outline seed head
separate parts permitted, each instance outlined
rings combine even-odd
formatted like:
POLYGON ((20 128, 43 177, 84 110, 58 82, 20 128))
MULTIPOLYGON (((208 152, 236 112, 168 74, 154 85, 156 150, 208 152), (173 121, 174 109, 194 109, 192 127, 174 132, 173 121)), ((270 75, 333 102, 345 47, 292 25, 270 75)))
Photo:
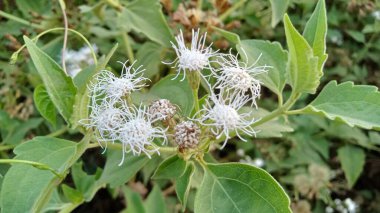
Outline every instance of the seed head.
POLYGON ((176 111, 176 107, 168 100, 166 99, 160 99, 153 102, 152 103, 149 107, 149 114, 151 115, 151 119, 154 120, 166 120, 171 118, 175 115, 176 111))
POLYGON ((196 148, 199 142, 201 133, 200 129, 194 122, 190 121, 186 121, 179 123, 175 128, 175 132, 174 137, 176 142, 180 148, 196 148))

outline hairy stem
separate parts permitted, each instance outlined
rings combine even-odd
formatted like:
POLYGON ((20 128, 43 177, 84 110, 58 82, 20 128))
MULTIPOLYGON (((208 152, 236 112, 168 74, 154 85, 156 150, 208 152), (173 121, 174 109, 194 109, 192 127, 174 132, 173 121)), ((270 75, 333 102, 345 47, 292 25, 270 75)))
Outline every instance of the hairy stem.
POLYGON ((123 32, 122 37, 124 45, 125 48, 129 59, 130 63, 133 63, 135 61, 134 56, 133 50, 127 34, 123 32))
POLYGON ((59 0, 59 2, 61 9, 63 17, 64 23, 64 36, 62 52, 61 55, 62 53, 61 59, 62 67, 65 73, 67 74, 66 64, 65 59, 65 53, 67 45, 68 31, 68 22, 66 12, 66 6, 64 2, 64 0, 59 0))

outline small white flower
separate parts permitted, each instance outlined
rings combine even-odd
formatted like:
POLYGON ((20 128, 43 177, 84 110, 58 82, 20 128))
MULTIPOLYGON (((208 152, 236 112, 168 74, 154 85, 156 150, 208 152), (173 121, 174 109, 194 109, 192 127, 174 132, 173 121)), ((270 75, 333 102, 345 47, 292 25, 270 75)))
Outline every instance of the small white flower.
POLYGON ((217 51, 214 52, 211 47, 212 44, 205 46, 206 37, 207 33, 199 37, 199 29, 195 32, 193 28, 192 33, 192 39, 190 48, 186 47, 185 42, 182 31, 180 31, 180 34, 175 38, 177 42, 177 46, 171 42, 172 46, 177 54, 177 59, 172 62, 168 63, 163 61, 164 64, 173 64, 177 68, 177 72, 176 78, 183 72, 183 80, 185 79, 186 71, 187 70, 191 72, 199 72, 203 69, 210 66, 210 58, 217 55, 217 51))
MULTIPOLYGON (((216 71, 221 73, 215 76, 217 79, 215 86, 218 90, 219 89, 239 94, 245 94, 246 92, 250 92, 252 96, 252 103, 256 105, 255 101, 260 95, 261 88, 260 81, 254 77, 260 74, 267 72, 270 66, 255 66, 260 58, 260 56, 252 65, 248 65, 248 61, 246 62, 242 62, 238 60, 238 54, 234 56, 231 52, 228 54, 224 54, 221 58, 220 56, 221 61, 219 63, 221 67, 216 71)), ((243 49, 244 55, 245 53, 243 49)))
MULTIPOLYGON (((72 77, 75 77, 85 66, 92 65, 94 64, 94 60, 91 53, 91 49, 87 46, 85 46, 78 50, 71 50, 69 49, 64 52, 65 56, 65 60, 67 67, 68 74, 72 77)), ((94 43, 93 48, 94 52, 97 53, 98 49, 96 45, 94 43)))
POLYGON ((346 208, 348 211, 348 213, 355 213, 358 207, 358 206, 354 201, 349 198, 346 198, 344 201, 344 203, 346 207, 346 208))
POLYGON ((123 69, 120 77, 115 76, 111 71, 103 70, 95 76, 95 79, 89 87, 94 102, 96 102, 99 98, 109 100, 111 103, 119 100, 125 96, 130 94, 134 91, 139 90, 146 86, 145 81, 150 79, 143 77, 143 73, 146 69, 141 69, 141 67, 133 68, 134 63, 129 67, 125 64, 129 61, 123 62, 125 63, 119 62, 123 65, 123 69))
POLYGON ((374 11, 372 14, 373 17, 378 21, 380 21, 380 10, 376 10, 378 11, 374 11))
POLYGON ((217 140, 223 136, 227 137, 226 138, 222 148, 226 145, 227 141, 230 137, 230 132, 234 130, 236 134, 241 140, 245 141, 247 140, 240 136, 239 131, 250 136, 255 135, 256 132, 254 130, 251 126, 256 120, 252 119, 250 113, 238 113, 239 109, 245 105, 249 101, 249 97, 241 95, 236 95, 230 98, 228 96, 225 98, 220 94, 218 99, 215 95, 211 95, 209 99, 205 103, 203 108, 197 113, 201 113, 201 118, 196 120, 203 125, 212 127, 211 130, 214 135, 215 133, 217 140))
POLYGON ((101 105, 93 104, 90 106, 91 112, 88 119, 83 119, 79 121, 82 125, 89 129, 90 128, 94 128, 97 134, 96 133, 96 137, 101 146, 101 142, 106 142, 106 149, 108 140, 113 142, 119 139, 119 132, 121 128, 125 122, 126 118, 124 111, 118 108, 116 108, 111 104, 105 101, 100 104, 101 105))
POLYGON ((163 141, 162 145, 167 143, 167 138, 165 134, 166 130, 162 128, 153 126, 152 123, 156 120, 152 120, 147 112, 147 107, 140 106, 139 108, 135 107, 130 107, 126 112, 127 122, 123 124, 122 128, 120 130, 120 140, 123 146, 123 157, 120 165, 123 163, 124 159, 125 152, 131 152, 135 155, 139 155, 143 152, 150 158, 150 152, 155 152, 159 153, 158 149, 153 150, 151 149, 147 149, 147 146, 152 146, 154 139, 161 138, 163 141))

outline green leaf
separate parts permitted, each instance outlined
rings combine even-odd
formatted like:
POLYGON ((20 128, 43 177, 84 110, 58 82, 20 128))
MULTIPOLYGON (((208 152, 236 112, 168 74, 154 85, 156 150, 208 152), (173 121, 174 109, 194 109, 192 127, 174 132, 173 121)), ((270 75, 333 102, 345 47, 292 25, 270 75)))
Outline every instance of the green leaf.
POLYGON ((365 153, 363 149, 356 147, 352 145, 347 145, 338 149, 338 157, 340 161, 347 180, 348 182, 349 188, 352 188, 355 184, 361 173, 362 173, 365 162, 365 153))
POLYGON ((220 28, 213 26, 212 25, 212 29, 213 29, 219 33, 226 39, 232 43, 238 45, 236 44, 240 44, 240 39, 239 35, 238 35, 235 33, 230 32, 221 28, 220 28))
POLYGON ((265 66, 263 65, 271 66, 267 73, 260 74, 256 77, 263 83, 263 85, 278 95, 281 95, 283 89, 285 85, 286 79, 286 71, 288 56, 287 52, 281 47, 280 43, 276 42, 272 42, 261 40, 243 40, 237 48, 241 56, 245 57, 244 50, 248 57, 247 59, 251 64, 257 61, 256 66, 265 66))
POLYGON ((170 157, 162 162, 154 173, 153 178, 158 179, 166 179, 177 178, 183 175, 186 169, 186 161, 185 161, 177 155, 173 155, 175 156, 170 157))
POLYGON ((196 196, 195 205, 195 212, 199 213, 216 212, 220 213, 243 212, 291 212, 290 207, 290 200, 279 184, 264 170, 249 165, 237 163, 226 163, 224 164, 207 164, 205 168, 205 173, 203 181, 196 196))
POLYGON ((272 27, 274 27, 280 22, 288 7, 289 1, 290 0, 270 0, 271 5, 272 9, 272 19, 271 23, 272 27))
POLYGON ((145 210, 143 204, 142 199, 139 193, 132 191, 129 187, 125 187, 124 185, 123 189, 125 198, 126 198, 127 204, 127 211, 124 212, 127 213, 145 213, 145 210))
POLYGON ((322 75, 323 75, 322 71, 318 69, 318 57, 313 56, 313 50, 308 43, 302 36, 294 27, 291 22, 287 14, 286 14, 284 18, 284 22, 285 28, 286 38, 289 51, 289 60, 288 69, 287 75, 288 81, 292 88, 294 93, 309 93, 314 94, 320 82, 319 81, 322 75))
POLYGON ((189 84, 187 79, 181 81, 182 77, 181 75, 174 79, 175 75, 168 75, 155 84, 154 84, 149 93, 149 94, 160 98, 167 99, 172 103, 178 105, 183 115, 189 115, 193 108, 193 103, 194 103, 193 99, 192 90, 189 84))
POLYGON ((347 30, 346 33, 352 38, 356 41, 361 43, 365 43, 365 36, 362 32, 351 30, 347 30))
POLYGON ((191 179, 194 174, 194 165, 191 163, 186 169, 186 170, 182 176, 176 179, 175 187, 177 196, 180 201, 182 205, 182 211, 184 211, 186 207, 187 201, 188 196, 189 194, 191 183, 191 179))
POLYGON ((41 84, 42 85, 37 86, 34 91, 34 100, 36 107, 42 116, 54 126, 56 125, 56 109, 48 94, 45 87, 41 84))
POLYGON ((142 156, 135 156, 130 153, 126 153, 125 159, 122 165, 118 166, 122 158, 122 150, 108 150, 107 153, 107 160, 102 174, 100 178, 97 182, 98 185, 105 184, 109 184, 111 188, 114 188, 124 184, 130 180, 149 160, 146 156, 140 155, 142 156))
POLYGON ((325 0, 319 0, 315 9, 313 13, 307 23, 304 30, 303 35, 304 37, 313 48, 314 56, 317 56, 319 58, 318 63, 318 69, 321 70, 327 58, 326 49, 326 42, 327 28, 328 30, 327 23, 327 18, 326 11, 325 0))
POLYGON ((304 108, 301 112, 322 115, 332 120, 342 121, 352 127, 355 126, 368 129, 380 129, 380 94, 377 87, 365 85, 354 85, 353 82, 345 82, 338 85, 336 81, 330 81, 323 89, 314 101, 304 108))
POLYGON ((82 194, 84 199, 87 201, 91 201, 95 194, 100 188, 104 187, 105 184, 99 184, 96 181, 99 175, 98 172, 96 174, 92 175, 87 174, 86 172, 82 170, 83 165, 82 161, 81 163, 77 163, 73 165, 71 169, 72 177, 73 180, 75 184, 76 189, 82 194))
POLYGON ((28 38, 24 35, 24 40, 25 42, 34 64, 43 81, 50 98, 56 107, 57 107, 58 111, 68 123, 72 113, 76 91, 76 88, 75 88, 71 78, 67 76, 58 64, 45 53, 40 49, 28 38))
POLYGON ((120 24, 129 24, 131 28, 138 32, 145 34, 148 38, 166 47, 171 47, 170 41, 174 41, 174 38, 172 34, 164 16, 161 9, 161 6, 158 0, 136 0, 126 5, 125 9, 124 7, 120 19, 123 22, 120 24))
POLYGON ((65 197, 69 199, 70 201, 71 202, 76 204, 77 203, 82 203, 83 201, 83 196, 81 192, 73 188, 72 188, 65 184, 63 184, 62 187, 63 195, 64 193, 65 197))
POLYGON ((35 129, 36 128, 40 125, 43 120, 42 118, 31 118, 26 121, 18 121, 20 120, 10 118, 8 114, 4 111, 0 110, 0 122, 1 136, 3 140, 2 143, 7 144, 15 145, 21 143, 25 136, 31 129, 35 129))
POLYGON ((160 189, 157 185, 155 185, 149 195, 145 202, 145 207, 146 213, 165 213, 167 212, 164 197, 160 189))
POLYGON ((144 72, 144 76, 151 79, 155 75, 159 74, 159 66, 161 63, 161 54, 163 50, 162 46, 158 44, 151 42, 145 42, 139 49, 136 56, 137 60, 136 61, 136 65, 137 67, 143 65, 143 68, 147 70, 144 72))
MULTIPOLYGON (((49 191, 51 185, 56 185, 59 179, 53 174, 50 171, 38 169, 29 165, 19 164, 15 164, 9 169, 4 178, 1 193, 1 208, 3 213, 10 212, 14 213, 21 212, 33 212, 38 211, 37 207, 42 203, 46 201, 45 198, 50 195, 52 191, 49 191)), ((69 165, 70 167, 71 160, 76 153, 77 149, 77 144, 66 140, 48 137, 35 137, 34 139, 18 146, 13 150, 16 155, 15 159, 34 161, 46 164, 60 173, 66 170, 69 165)))

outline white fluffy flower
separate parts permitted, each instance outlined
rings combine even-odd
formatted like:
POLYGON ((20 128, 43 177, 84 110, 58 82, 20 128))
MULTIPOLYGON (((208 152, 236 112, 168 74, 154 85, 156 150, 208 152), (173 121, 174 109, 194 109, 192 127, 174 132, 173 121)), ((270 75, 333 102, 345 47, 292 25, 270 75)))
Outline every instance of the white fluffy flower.
MULTIPOLYGON (((234 55, 230 52, 229 54, 225 54, 220 57, 221 61, 219 63, 221 67, 217 71, 219 75, 216 75, 217 81, 215 85, 216 88, 219 89, 237 94, 245 94, 246 92, 250 92, 252 96, 252 103, 256 105, 255 99, 260 96, 260 92, 261 88, 260 81, 255 78, 257 75, 268 71, 269 66, 255 66, 260 58, 260 56, 252 65, 248 65, 248 62, 242 62, 238 60, 238 54, 234 55)), ((243 49, 244 55, 245 53, 243 49)))
MULTIPOLYGON (((77 50, 65 50, 64 55, 65 53, 65 60, 67 67, 68 74, 72 77, 74 77, 81 71, 83 67, 94 64, 94 60, 91 54, 91 49, 87 46, 85 46, 76 51, 77 50)), ((99 50, 96 45, 93 45, 93 49, 95 53, 99 50)))
POLYGON ((111 71, 103 70, 95 76, 94 82, 89 86, 90 91, 93 98, 93 101, 97 101, 99 99, 105 99, 111 102, 117 101, 127 95, 131 94, 131 92, 138 90, 146 86, 145 81, 150 79, 143 77, 143 73, 146 69, 141 69, 141 67, 133 68, 134 62, 130 67, 125 64, 129 61, 123 62, 125 63, 119 62, 123 65, 123 69, 120 77, 115 76, 111 71))
POLYGON ((179 32, 181 33, 175 37, 177 45, 171 42, 174 49, 177 55, 177 59, 170 63, 162 62, 165 64, 174 64, 173 68, 177 67, 177 76, 173 79, 177 78, 183 71, 183 80, 186 74, 186 70, 193 72, 199 72, 203 69, 210 66, 210 58, 217 55, 217 51, 213 51, 210 44, 209 46, 205 46, 206 37, 207 33, 199 37, 199 29, 195 32, 193 28, 192 33, 192 39, 190 48, 186 47, 184 37, 182 31, 179 32))
POLYGON ((226 138, 222 148, 226 145, 227 141, 230 137, 230 132, 234 131, 241 140, 245 141, 247 140, 240 136, 239 132, 252 136, 256 133, 251 126, 256 120, 252 119, 250 113, 238 113, 239 109, 245 105, 249 100, 249 96, 237 95, 230 97, 225 98, 220 94, 218 99, 215 95, 212 95, 209 100, 206 100, 203 108, 197 113, 201 113, 201 118, 196 120, 203 125, 212 127, 211 130, 213 134, 215 134, 217 139, 221 138, 224 135, 226 138))
POLYGON ((111 104, 105 101, 98 105, 93 103, 90 107, 91 111, 88 119, 83 119, 79 121, 82 125, 89 129, 93 127, 96 132, 96 138, 101 146, 101 142, 106 142, 110 141, 114 142, 114 141, 118 140, 119 134, 121 128, 125 122, 126 118, 124 111, 118 108, 116 108, 111 104))
POLYGON ((123 124, 122 128, 120 130, 120 134, 119 136, 123 146, 123 157, 120 166, 124 160, 124 152, 131 152, 135 155, 139 155, 143 152, 150 158, 150 152, 155 152, 159 153, 159 149, 147 149, 147 146, 152 146, 154 139, 161 138, 164 145, 168 142, 165 134, 166 130, 162 128, 153 126, 152 123, 156 120, 151 120, 151 116, 147 112, 147 107, 140 106, 139 108, 135 107, 130 107, 126 112, 127 122, 123 124))

